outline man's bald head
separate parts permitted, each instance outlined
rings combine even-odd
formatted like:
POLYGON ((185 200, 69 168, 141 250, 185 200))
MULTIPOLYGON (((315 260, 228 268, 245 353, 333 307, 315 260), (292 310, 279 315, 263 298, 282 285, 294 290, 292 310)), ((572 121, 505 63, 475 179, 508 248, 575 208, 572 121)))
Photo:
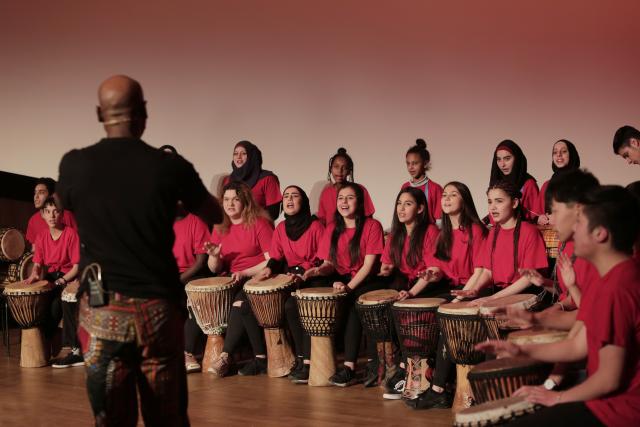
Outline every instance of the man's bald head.
POLYGON ((117 75, 109 78, 102 82, 98 91, 98 97, 99 101, 98 114, 99 120, 103 122, 109 136, 122 136, 123 133, 130 133, 137 137, 141 136, 144 129, 147 116, 144 97, 141 85, 135 80, 123 75, 117 75))

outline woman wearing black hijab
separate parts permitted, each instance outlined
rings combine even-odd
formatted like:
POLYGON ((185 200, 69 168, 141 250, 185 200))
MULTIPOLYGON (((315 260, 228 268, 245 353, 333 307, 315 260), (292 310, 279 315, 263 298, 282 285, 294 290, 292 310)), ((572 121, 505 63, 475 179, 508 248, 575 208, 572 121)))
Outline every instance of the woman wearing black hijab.
MULTIPOLYGON (((553 145, 552 154, 552 167, 553 173, 552 178, 567 171, 578 169, 580 168, 580 156, 574 144, 565 139, 560 139, 553 145)), ((549 225, 549 218, 547 214, 550 210, 550 206, 546 205, 546 191, 550 180, 548 180, 542 185, 539 196, 536 211, 541 214, 538 218, 537 222, 541 225, 549 225)))
POLYGON ((489 186, 490 188, 500 181, 506 180, 510 182, 522 192, 522 203, 523 220, 532 221, 543 212, 537 211, 539 192, 536 181, 527 171, 527 159, 519 146, 513 140, 504 140, 498 144, 494 152, 489 186))
MULTIPOLYGON (((307 270, 318 263, 317 252, 318 246, 324 231, 324 226, 311 212, 308 196, 300 187, 292 185, 285 188, 282 197, 285 220, 279 223, 274 232, 269 253, 269 261, 266 267, 254 277, 258 280, 263 280, 275 274, 282 273, 294 274, 300 276, 307 270)), ((289 377, 295 383, 307 383, 309 373, 310 349, 310 340, 302 328, 299 317, 295 299, 290 296, 285 303, 285 315, 294 340, 296 355, 296 366, 289 377)), ((317 276, 304 283, 300 287, 323 286, 331 286, 334 277, 317 276)))
POLYGON ((232 167, 232 172, 224 181, 223 186, 232 181, 239 181, 245 183, 251 188, 253 196, 258 205, 266 209, 273 221, 278 218, 280 211, 280 203, 282 199, 278 178, 273 172, 262 169, 262 154, 258 147, 248 141, 240 141, 235 145, 233 154, 232 167))

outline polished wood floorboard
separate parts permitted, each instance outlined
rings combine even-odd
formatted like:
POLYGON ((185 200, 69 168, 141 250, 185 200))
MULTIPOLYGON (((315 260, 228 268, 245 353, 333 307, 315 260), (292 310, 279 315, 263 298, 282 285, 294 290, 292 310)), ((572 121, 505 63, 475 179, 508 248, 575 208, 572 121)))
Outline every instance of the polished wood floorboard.
MULTIPOLYGON (((189 414, 192 426, 222 425, 227 426, 375 426, 451 426, 452 418, 449 410, 416 411, 407 407, 400 401, 384 401, 381 388, 364 388, 360 385, 344 388, 330 387, 316 388, 293 384, 285 379, 271 379, 265 376, 253 377, 232 376, 221 380, 205 374, 196 373, 188 375, 189 393, 189 414)), ((18 330, 14 328, 11 332, 11 355, 7 356, 6 348, 0 344, 0 426, 54 426, 71 427, 92 425, 92 417, 84 385, 84 369, 80 367, 63 369, 43 368, 19 368, 18 330)))

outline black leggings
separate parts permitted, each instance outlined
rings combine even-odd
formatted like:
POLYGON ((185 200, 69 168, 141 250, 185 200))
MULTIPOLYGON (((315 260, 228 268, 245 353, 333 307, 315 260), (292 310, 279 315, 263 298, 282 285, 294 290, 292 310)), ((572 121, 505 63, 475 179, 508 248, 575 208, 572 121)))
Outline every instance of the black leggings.
POLYGON ((258 324, 245 293, 241 289, 235 297, 230 313, 223 351, 231 355, 236 351, 242 340, 244 333, 247 333, 254 355, 266 355, 266 348, 263 330, 258 324), (239 301, 242 301, 240 308, 234 304, 239 301))
POLYGON ((589 409, 584 402, 571 402, 541 409, 533 414, 519 418, 508 424, 510 426, 529 427, 527 426, 536 427, 540 426, 551 427, 563 427, 567 425, 574 425, 584 427, 602 427, 604 425, 589 409))
POLYGON ((189 307, 189 317, 185 320, 184 325, 185 347, 185 352, 192 354, 196 354, 204 335, 196 321, 194 315, 189 307))

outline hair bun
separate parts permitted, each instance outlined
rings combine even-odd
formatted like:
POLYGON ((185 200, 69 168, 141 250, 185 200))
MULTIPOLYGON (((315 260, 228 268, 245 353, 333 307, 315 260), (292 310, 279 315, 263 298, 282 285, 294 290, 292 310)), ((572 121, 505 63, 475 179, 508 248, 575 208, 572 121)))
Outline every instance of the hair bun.
POLYGON ((347 150, 345 148, 341 147, 339 149, 338 147, 337 154, 343 155, 347 153, 347 150))
POLYGON ((419 138, 417 139, 416 140, 416 146, 420 147, 421 148, 425 148, 426 150, 427 144, 425 140, 424 139, 420 138, 419 138))

